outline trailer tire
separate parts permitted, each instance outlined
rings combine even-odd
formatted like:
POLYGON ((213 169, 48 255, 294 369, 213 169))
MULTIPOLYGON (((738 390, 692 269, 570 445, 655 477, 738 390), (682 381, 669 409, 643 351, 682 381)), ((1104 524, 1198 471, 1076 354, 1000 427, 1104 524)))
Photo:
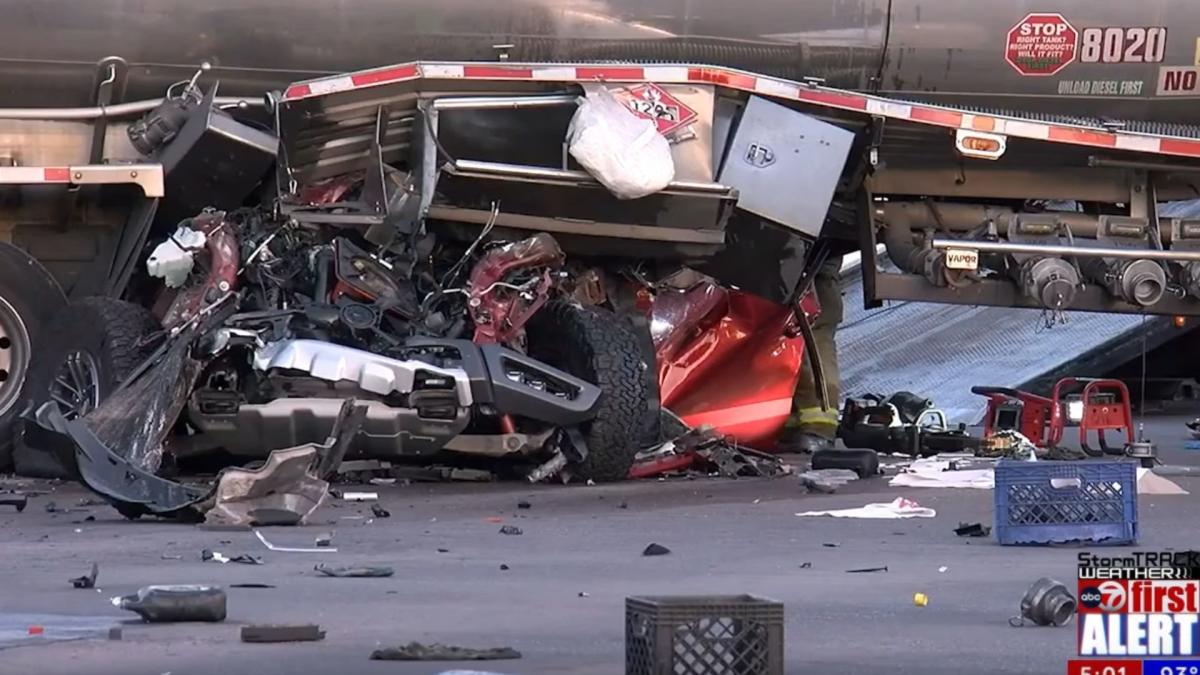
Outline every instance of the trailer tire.
MULTIPOLYGON (((76 401, 78 407, 63 411, 70 420, 85 414, 105 400, 153 351, 153 345, 147 344, 146 338, 161 329, 157 320, 144 308, 136 304, 104 297, 91 297, 72 302, 48 325, 44 345, 30 371, 28 397, 35 408, 51 399, 52 388, 57 387, 55 399, 76 401), (77 398, 70 398, 67 388, 81 393, 77 398)), ((23 436, 18 433, 13 458, 17 473, 26 476, 45 478, 68 478, 71 474, 54 455, 26 445, 23 436)))
POLYGON ((644 371, 648 366, 642 356, 637 337, 628 324, 610 312, 593 307, 581 307, 555 300, 542 308, 529 323, 528 343, 530 355, 600 387, 602 391, 597 417, 580 426, 587 442, 588 453, 584 461, 571 466, 572 473, 581 478, 602 483, 626 479, 639 449, 639 437, 643 432, 649 397, 644 371))
POLYGON ((0 448, 0 472, 11 471, 13 464, 15 433, 19 427, 19 417, 27 408, 29 379, 34 344, 40 349, 47 325, 55 314, 68 302, 59 284, 44 266, 26 252, 8 243, 0 243, 0 374, 0 448))

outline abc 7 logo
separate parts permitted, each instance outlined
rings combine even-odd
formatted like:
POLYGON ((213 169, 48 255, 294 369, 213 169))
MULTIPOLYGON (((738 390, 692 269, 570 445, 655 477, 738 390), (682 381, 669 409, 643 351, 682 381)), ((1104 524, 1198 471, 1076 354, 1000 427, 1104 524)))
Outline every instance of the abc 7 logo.
POLYGON ((1114 581, 1105 581, 1096 586, 1085 589, 1080 594, 1080 601, 1083 606, 1092 609, 1097 609, 1107 612, 1114 612, 1123 609, 1127 602, 1127 593, 1125 588, 1121 583, 1114 581))

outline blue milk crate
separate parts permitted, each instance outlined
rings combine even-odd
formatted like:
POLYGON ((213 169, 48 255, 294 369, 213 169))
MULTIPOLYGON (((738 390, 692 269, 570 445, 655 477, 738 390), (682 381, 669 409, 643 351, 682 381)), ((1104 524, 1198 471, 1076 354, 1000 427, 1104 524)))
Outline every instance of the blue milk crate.
POLYGON ((1042 461, 1032 462, 1001 460, 995 468, 995 533, 1000 544, 1005 545, 1081 542, 1112 545, 1136 544, 1137 540, 1137 508, 1136 463, 1131 461, 1042 461))

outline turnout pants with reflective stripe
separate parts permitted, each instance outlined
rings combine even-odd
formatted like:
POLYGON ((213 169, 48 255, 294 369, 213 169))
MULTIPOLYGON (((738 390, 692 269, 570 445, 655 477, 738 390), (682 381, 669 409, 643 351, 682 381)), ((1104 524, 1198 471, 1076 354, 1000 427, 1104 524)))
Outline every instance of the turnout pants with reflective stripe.
POLYGON ((803 433, 809 433, 833 440, 836 433, 838 409, 841 402, 840 377, 835 338, 837 328, 843 317, 843 302, 838 280, 841 258, 828 260, 814 279, 814 289, 821 307, 820 316, 814 321, 813 328, 816 348, 821 356, 830 409, 822 410, 809 358, 805 358, 800 378, 793 397, 793 414, 787 425, 803 433))

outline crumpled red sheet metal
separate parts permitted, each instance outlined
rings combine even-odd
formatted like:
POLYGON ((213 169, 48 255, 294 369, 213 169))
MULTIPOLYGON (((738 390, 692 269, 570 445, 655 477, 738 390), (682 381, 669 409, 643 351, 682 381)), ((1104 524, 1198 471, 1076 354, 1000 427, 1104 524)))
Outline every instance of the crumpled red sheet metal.
POLYGON ((478 344, 498 343, 510 346, 521 341, 525 324, 549 299, 549 291, 554 282, 550 270, 562 266, 564 255, 556 240, 550 234, 540 233, 529 238, 492 249, 475 264, 470 275, 470 292, 468 306, 475 328, 474 341, 478 344), (521 269, 545 267, 532 290, 523 292, 500 285, 513 272, 521 269))
MULTIPOLYGON (((792 309, 750 294, 722 287, 708 278, 683 291, 661 290, 654 296, 651 308, 651 330, 655 346, 662 405, 693 427, 707 425, 743 445, 762 450, 775 450, 778 437, 791 411, 791 402, 804 358, 804 340, 795 334, 792 309)), ((810 318, 819 313, 819 306, 811 292, 802 299, 801 308, 810 318)))

